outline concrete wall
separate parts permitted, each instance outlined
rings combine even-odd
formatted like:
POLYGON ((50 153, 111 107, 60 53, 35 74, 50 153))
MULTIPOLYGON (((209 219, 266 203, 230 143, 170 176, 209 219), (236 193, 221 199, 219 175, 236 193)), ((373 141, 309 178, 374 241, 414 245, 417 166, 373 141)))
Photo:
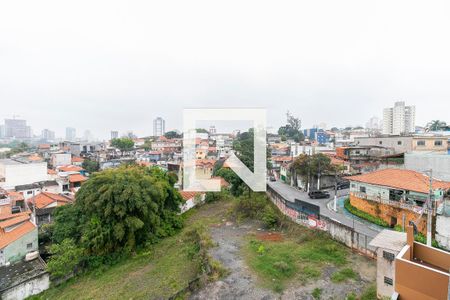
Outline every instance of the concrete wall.
POLYGON ((3 251, 5 262, 10 262, 12 263, 20 260, 24 258, 27 253, 39 250, 38 249, 38 230, 36 227, 34 230, 21 237, 21 238, 13 242, 4 248, 3 251), (29 249, 27 249, 27 244, 32 243, 32 247, 29 249))
POLYGON ((414 170, 420 172, 431 169, 433 170, 433 177, 446 181, 450 181, 450 155, 446 154, 436 154, 414 153, 405 154, 404 164, 406 169, 414 170))
POLYGON ((72 161, 71 154, 69 153, 58 153, 52 155, 52 164, 54 168, 59 166, 70 165, 71 165, 72 161))
POLYGON ((394 149, 396 153, 401 153, 410 152, 412 149, 412 137, 402 136, 394 136, 392 137, 369 137, 355 138, 355 144, 359 146, 380 146, 394 149))
MULTIPOLYGON (((391 224, 392 218, 396 218, 396 223, 391 225, 405 225, 409 224, 409 221, 416 221, 419 215, 409 210, 391 206, 386 204, 378 203, 374 201, 367 200, 359 198, 351 194, 350 197, 350 202, 352 206, 371 215, 375 216, 384 220, 389 224, 391 224), (403 224, 403 215, 405 218, 405 224, 403 224)), ((424 214, 421 219, 418 225, 418 230, 424 234, 426 234, 426 214, 424 214)))
POLYGON ((436 220, 436 229, 435 238, 439 244, 440 245, 450 251, 450 218, 449 216, 437 215, 436 220))
POLYGON ((447 153, 448 145, 448 137, 444 136, 425 136, 419 137, 421 136, 416 136, 413 138, 412 145, 412 151, 435 151, 440 152, 447 153), (426 145, 419 145, 419 141, 424 141, 426 145), (435 145, 435 141, 440 141, 442 145, 435 145))
POLYGON ((18 185, 30 184, 35 182, 44 181, 48 179, 47 170, 47 165, 46 161, 41 163, 15 164, 7 164, 3 166, 3 170, 5 179, 5 182, 0 183, 0 187, 7 189, 12 189, 18 185))
POLYGON ((389 297, 394 293, 395 267, 395 260, 391 261, 383 257, 383 251, 391 253, 397 257, 398 251, 394 251, 389 249, 379 248, 377 250, 377 296, 380 298, 385 297, 389 297), (393 280, 393 284, 391 285, 384 283, 384 277, 387 277, 393 280))
POLYGON ((44 273, 30 280, 19 285, 13 287, 7 290, 0 294, 0 298, 4 300, 21 300, 33 295, 39 294, 49 288, 50 282, 48 273, 44 273))

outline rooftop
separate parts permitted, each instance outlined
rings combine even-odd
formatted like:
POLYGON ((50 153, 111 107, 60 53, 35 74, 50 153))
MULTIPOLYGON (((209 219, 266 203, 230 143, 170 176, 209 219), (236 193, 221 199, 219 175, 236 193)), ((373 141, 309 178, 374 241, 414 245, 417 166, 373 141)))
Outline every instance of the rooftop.
POLYGON ((9 266, 0 267, 0 292, 6 289, 17 285, 37 276, 45 273, 46 268, 45 264, 40 257, 39 257, 30 261, 22 261, 9 266))
POLYGON ((384 229, 386 230, 383 230, 371 241, 369 245, 378 248, 382 248, 396 251, 398 252, 405 246, 406 242, 406 233, 404 232, 400 232, 384 229))
MULTIPOLYGON (((412 170, 396 169, 384 169, 365 174, 347 177, 348 180, 378 185, 418 192, 427 194, 429 191, 429 177, 421 173, 412 170)), ((443 189, 445 190, 450 189, 450 182, 433 179, 433 189, 443 189)))

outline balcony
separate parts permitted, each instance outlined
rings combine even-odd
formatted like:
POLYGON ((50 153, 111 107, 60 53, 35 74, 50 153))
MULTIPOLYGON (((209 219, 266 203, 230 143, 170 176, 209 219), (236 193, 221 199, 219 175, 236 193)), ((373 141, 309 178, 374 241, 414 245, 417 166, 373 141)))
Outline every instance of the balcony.
POLYGON ((407 238, 408 244, 400 251, 395 260, 395 290, 398 295, 398 299, 404 300, 415 299, 449 299, 450 267, 450 253, 415 242, 414 241, 413 231, 412 227, 408 226, 407 231, 407 238))

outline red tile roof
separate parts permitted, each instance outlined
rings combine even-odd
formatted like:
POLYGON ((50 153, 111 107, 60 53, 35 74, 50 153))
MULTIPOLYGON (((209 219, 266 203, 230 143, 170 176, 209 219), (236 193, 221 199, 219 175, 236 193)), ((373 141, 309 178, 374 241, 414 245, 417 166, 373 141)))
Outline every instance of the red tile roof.
POLYGON ((76 156, 75 156, 73 157, 72 158, 72 163, 77 162, 77 163, 84 162, 84 159, 80 157, 76 156))
POLYGON ((193 198, 197 195, 200 194, 204 194, 200 192, 184 191, 180 190, 182 191, 179 191, 179 192, 182 197, 184 201, 186 201, 193 198))
POLYGON ((0 229, 4 229, 13 225, 21 223, 30 219, 29 215, 27 213, 26 215, 22 215, 0 222, 0 229))
POLYGON ((33 197, 28 200, 28 203, 35 203, 37 209, 38 208, 39 209, 44 208, 49 205, 55 202, 57 202, 57 206, 61 206, 67 204, 71 202, 71 200, 64 196, 57 194, 47 192, 43 192, 33 197))
MULTIPOLYGON (((346 177, 348 180, 366 183, 375 185, 379 185, 422 193, 429 193, 429 177, 421 173, 412 170, 394 169, 385 169, 361 175, 352 176, 346 177)), ((450 189, 450 182, 447 182, 433 179, 433 189, 450 189)))
POLYGON ((69 182, 73 183, 78 182, 83 182, 87 180, 87 177, 84 176, 80 174, 73 174, 69 175, 69 182))
POLYGON ((293 157, 289 156, 273 156, 272 159, 273 161, 280 162, 288 162, 293 160, 293 157))
POLYGON ((83 170, 84 169, 78 166, 70 165, 66 165, 68 166, 64 166, 58 167, 59 171, 64 172, 78 172, 83 170))
POLYGON ((28 221, 9 232, 4 232, 4 230, 0 230, 0 249, 4 248, 8 245, 17 240, 26 234, 34 230, 36 227, 32 222, 28 221))

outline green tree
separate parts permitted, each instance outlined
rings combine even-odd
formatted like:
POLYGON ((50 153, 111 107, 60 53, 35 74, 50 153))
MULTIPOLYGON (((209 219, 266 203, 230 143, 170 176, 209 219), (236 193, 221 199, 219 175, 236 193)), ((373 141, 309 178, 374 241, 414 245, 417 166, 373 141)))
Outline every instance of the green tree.
POLYGON ((146 139, 145 140, 143 147, 145 151, 147 151, 151 150, 152 144, 152 140, 148 138, 146 139))
POLYGON ((125 166, 96 173, 80 188, 76 195, 76 203, 57 210, 55 216, 54 234, 53 238, 55 242, 60 242, 67 238, 71 238, 85 249, 88 255, 103 256, 115 253, 130 253, 145 244, 175 233, 182 225, 180 216, 178 216, 179 206, 182 200, 180 194, 173 187, 175 178, 158 168, 146 168, 134 165, 135 166, 125 166))
POLYGON ((208 130, 201 128, 196 128, 196 132, 199 133, 209 133, 208 130))
POLYGON ((299 118, 295 117, 288 112, 287 113, 287 123, 285 126, 281 126, 278 131, 278 133, 284 140, 288 139, 292 139, 296 142, 299 142, 304 140, 304 134, 300 131, 301 127, 301 121, 299 118))
POLYGON ((179 134, 175 131, 169 131, 165 133, 164 136, 169 139, 177 138, 181 138, 182 136, 183 135, 179 134))
POLYGON ((446 122, 438 120, 432 120, 427 124, 427 128, 431 131, 438 131, 442 130, 447 126, 446 122))
POLYGON ((82 164, 82 168, 87 171, 87 172, 91 174, 92 173, 99 171, 100 167, 100 164, 96 161, 88 159, 85 159, 82 164))
POLYGON ((48 262, 48 269, 52 276, 58 278, 63 278, 70 275, 75 272, 77 268, 80 264, 82 260, 83 256, 83 249, 79 247, 73 239, 65 239, 59 244, 54 244, 50 246, 50 252, 52 255, 48 262))
POLYGON ((331 173, 341 170, 332 164, 331 165, 331 160, 327 155, 320 153, 311 155, 302 154, 297 157, 294 161, 292 165, 292 169, 294 170, 297 175, 301 176, 304 181, 308 182, 312 176, 317 176, 318 174, 331 173))
POLYGON ((134 146, 134 141, 130 138, 125 137, 123 138, 118 138, 111 140, 111 146, 112 146, 120 150, 123 157, 124 152, 130 151, 133 150, 134 146))

